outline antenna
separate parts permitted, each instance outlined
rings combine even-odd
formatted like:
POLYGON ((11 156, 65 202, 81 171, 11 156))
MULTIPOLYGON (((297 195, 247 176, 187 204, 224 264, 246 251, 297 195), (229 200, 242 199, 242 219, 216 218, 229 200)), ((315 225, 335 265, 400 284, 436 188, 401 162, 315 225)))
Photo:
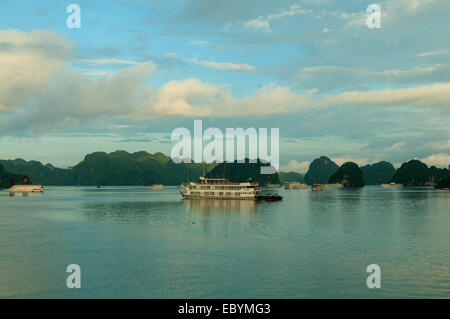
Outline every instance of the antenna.
POLYGON ((203 177, 206 177, 206 165, 203 161, 202 163, 203 171, 203 177))

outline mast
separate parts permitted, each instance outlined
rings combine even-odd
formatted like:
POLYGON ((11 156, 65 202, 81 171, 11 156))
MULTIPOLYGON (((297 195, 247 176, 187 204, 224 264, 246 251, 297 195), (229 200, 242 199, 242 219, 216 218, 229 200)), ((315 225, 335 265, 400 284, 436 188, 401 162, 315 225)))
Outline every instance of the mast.
POLYGON ((226 174, 226 162, 225 160, 223 164, 224 164, 223 174, 222 178, 226 179, 225 178, 226 174))

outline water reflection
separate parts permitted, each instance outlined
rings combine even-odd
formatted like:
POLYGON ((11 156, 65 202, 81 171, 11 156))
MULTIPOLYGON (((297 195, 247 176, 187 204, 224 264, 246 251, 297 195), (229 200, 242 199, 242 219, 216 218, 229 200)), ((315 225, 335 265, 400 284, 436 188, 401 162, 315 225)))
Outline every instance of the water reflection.
POLYGON ((212 298, 253 297, 292 298, 312 297, 323 298, 358 297, 445 297, 450 293, 449 258, 450 193, 426 188, 385 189, 368 186, 361 190, 331 189, 318 193, 307 190, 280 190, 284 201, 271 202, 199 200, 183 201, 176 187, 154 192, 145 187, 104 187, 100 188, 48 187, 45 194, 25 197, 19 194, 10 198, 7 192, 0 192, 0 296, 73 297, 73 293, 64 288, 66 264, 76 261, 88 266, 87 279, 92 285, 77 292, 79 297, 133 297, 212 298), (367 290, 365 268, 370 262, 382 266, 385 287, 377 292, 367 290), (104 282, 112 284, 106 290, 104 282))
POLYGON ((87 202, 83 204, 84 212, 79 218, 94 222, 103 222, 105 221, 119 223, 148 224, 174 224, 176 219, 175 214, 181 209, 181 202, 168 202, 146 201, 133 202, 131 201, 119 201, 117 202, 87 202))
POLYGON ((251 213, 256 211, 257 207, 260 203, 252 200, 224 200, 204 199, 199 200, 184 200, 183 204, 188 212, 200 212, 204 213, 219 212, 242 212, 251 213))

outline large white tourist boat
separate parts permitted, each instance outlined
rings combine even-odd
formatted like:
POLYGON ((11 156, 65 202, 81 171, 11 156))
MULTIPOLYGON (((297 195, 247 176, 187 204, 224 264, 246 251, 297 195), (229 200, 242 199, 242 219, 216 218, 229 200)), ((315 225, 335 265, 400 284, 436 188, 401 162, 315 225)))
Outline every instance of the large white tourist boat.
POLYGON ((189 182, 182 185, 185 191, 180 191, 184 199, 222 199, 245 200, 256 200, 261 198, 261 193, 262 191, 258 184, 250 180, 247 182, 234 183, 224 178, 212 178, 200 177, 200 182, 189 182))
POLYGON ((15 185, 10 188, 5 191, 7 191, 11 193, 40 193, 44 192, 44 186, 42 185, 15 185))

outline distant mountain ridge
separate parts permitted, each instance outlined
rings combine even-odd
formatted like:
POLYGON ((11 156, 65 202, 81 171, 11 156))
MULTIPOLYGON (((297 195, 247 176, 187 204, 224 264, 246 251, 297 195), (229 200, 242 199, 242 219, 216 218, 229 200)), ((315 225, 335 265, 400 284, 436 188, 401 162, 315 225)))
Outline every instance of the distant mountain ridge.
POLYGON ((9 188, 10 184, 10 180, 12 176, 15 180, 17 183, 22 177, 22 176, 14 174, 12 174, 6 171, 4 167, 0 164, 0 189, 5 188, 9 188))
MULTIPOLYGON (((105 185, 121 186, 146 185, 155 183, 167 185, 178 185, 188 180, 188 174, 190 174, 190 180, 195 180, 203 174, 202 164, 186 163, 175 164, 170 157, 160 152, 153 154, 143 151, 132 153, 121 150, 110 153, 102 152, 96 152, 86 155, 84 159, 76 165, 67 169, 58 168, 50 164, 43 164, 37 161, 26 161, 22 159, 8 160, 0 160, 0 187, 9 187, 9 177, 14 174, 16 181, 20 181, 23 175, 28 175, 34 184, 43 184, 49 186, 67 186, 84 185, 88 186, 105 185)), ((450 176, 450 170, 430 167, 418 160, 411 160, 396 170, 391 163, 384 161, 374 164, 361 167, 364 181, 366 185, 374 185, 384 183, 394 182, 409 186, 432 186, 450 176)), ((226 168, 226 177, 234 181, 252 178, 262 184, 270 183, 275 184, 291 181, 302 181, 310 185, 314 183, 328 183, 332 175, 338 171, 339 166, 325 155, 312 161, 306 175, 294 172, 280 172, 276 174, 261 176, 259 169, 262 164, 254 165, 247 164, 227 163, 226 168)), ((206 167, 211 171, 209 176, 221 177, 223 173, 223 164, 210 164, 206 167)))
POLYGON ((115 186, 124 185, 134 186, 141 185, 148 185, 154 183, 169 185, 178 185, 187 180, 189 170, 192 178, 198 178, 202 173, 202 169, 201 164, 188 164, 184 163, 176 164, 167 156, 162 153, 151 154, 144 151, 132 153, 124 151, 116 151, 111 153, 101 152, 96 152, 86 155, 83 161, 76 165, 67 169, 55 168, 50 164, 44 165, 37 161, 24 161, 23 159, 9 160, 0 160, 0 164, 5 166, 6 170, 11 173, 22 174, 28 175, 35 184, 39 183, 50 186, 61 186, 84 185, 84 186, 107 185, 115 186))
POLYGON ((281 183, 292 182, 299 182, 303 183, 304 181, 304 175, 300 173, 296 172, 283 172, 281 171, 277 174, 279 174, 279 178, 281 183))

